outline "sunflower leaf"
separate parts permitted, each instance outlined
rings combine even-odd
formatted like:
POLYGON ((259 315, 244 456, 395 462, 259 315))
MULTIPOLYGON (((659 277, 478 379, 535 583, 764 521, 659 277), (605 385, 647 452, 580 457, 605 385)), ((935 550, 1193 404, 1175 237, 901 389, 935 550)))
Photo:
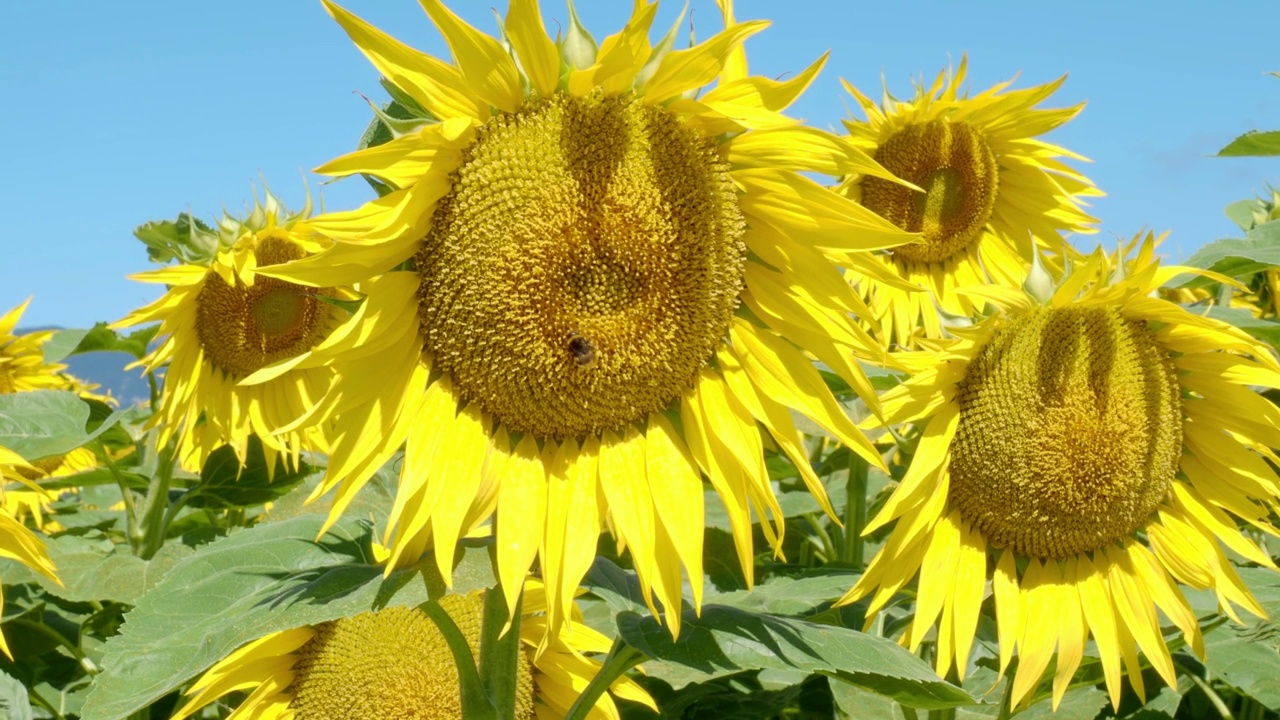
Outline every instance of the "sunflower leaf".
POLYGON ((1224 147, 1216 154, 1220 157, 1269 156, 1280 155, 1280 131, 1260 131, 1254 130, 1240 136, 1224 147))
POLYGON ((92 432, 87 432, 85 428, 90 418, 91 407, 74 393, 67 391, 42 390, 0 395, 0 444, 29 460, 62 454, 84 445, 114 425, 121 413, 113 413, 92 432))
POLYGON ((671 639, 669 630, 650 617, 631 612, 619 613, 617 621, 620 634, 627 643, 654 659, 685 666, 708 678, 739 671, 756 669, 797 670, 823 674, 893 699, 907 706, 928 709, 939 709, 971 704, 976 700, 964 690, 942 680, 923 661, 887 639, 840 627, 820 625, 774 615, 753 613, 719 605, 705 605, 700 617, 687 611, 683 619, 684 628, 677 643, 671 639))
MULTIPOLYGON (((107 601, 134 604, 180 560, 193 552, 190 548, 180 543, 168 543, 150 560, 144 560, 132 554, 126 545, 116 544, 104 539, 93 539, 73 534, 63 534, 43 540, 62 580, 62 586, 20 564, 5 565, 3 577, 6 584, 33 582, 38 584, 49 594, 73 602, 100 602, 107 601)), ((65 517, 58 516, 60 523, 65 517)))
POLYGON ((159 324, 149 326, 123 336, 107 328, 106 323, 99 322, 89 329, 66 329, 58 331, 54 336, 43 348, 45 361, 49 363, 59 362, 70 356, 89 352, 110 351, 124 352, 136 359, 142 358, 148 351, 148 345, 159 330, 159 324))
MULTIPOLYGON (((124 717, 156 701, 242 645, 276 631, 324 622, 387 606, 415 606, 445 593, 444 581, 436 574, 434 557, 385 577, 369 553, 373 533, 368 523, 345 519, 313 542, 324 522, 323 516, 307 515, 242 530, 207 545, 177 563, 128 615, 120 633, 107 642, 98 675, 81 715, 86 720, 106 720, 124 717)), ((469 548, 461 553, 453 574, 453 592, 464 593, 494 584, 488 552, 469 548)))

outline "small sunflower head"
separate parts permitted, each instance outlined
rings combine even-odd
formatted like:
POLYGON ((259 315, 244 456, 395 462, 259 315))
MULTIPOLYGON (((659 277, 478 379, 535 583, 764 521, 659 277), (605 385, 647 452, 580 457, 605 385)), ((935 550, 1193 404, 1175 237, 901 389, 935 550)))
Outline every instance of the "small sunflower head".
MULTIPOLYGON (((290 707, 302 718, 321 720, 354 720, 358 718, 400 718, 420 720, 450 720, 462 717, 457 667, 449 647, 435 623, 426 614, 414 608, 390 607, 316 626, 314 637, 297 651, 290 707)), ((465 637, 475 657, 479 657, 484 595, 476 593, 469 595, 447 595, 439 601, 465 637)), ((532 667, 526 655, 518 654, 515 718, 526 719, 534 717, 532 667)))

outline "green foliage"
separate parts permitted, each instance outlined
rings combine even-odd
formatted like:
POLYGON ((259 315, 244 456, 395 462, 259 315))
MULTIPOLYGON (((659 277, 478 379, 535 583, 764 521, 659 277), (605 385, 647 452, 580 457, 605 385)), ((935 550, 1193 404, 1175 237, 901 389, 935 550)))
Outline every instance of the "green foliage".
MULTIPOLYGON (((434 571, 434 559, 428 558, 418 567, 384 576, 368 554, 373 532, 365 522, 343 521, 314 542, 322 523, 319 517, 301 517, 242 530, 207 545, 177 563, 128 615, 120 634, 108 641, 100 674, 84 708, 84 719, 122 718, 160 698, 245 643, 276 631, 319 623, 387 606, 415 606, 445 593, 444 581, 434 571)), ((486 588, 494 583, 486 552, 463 552, 454 573, 454 593, 486 588)))
POLYGON ((134 231, 135 237, 146 245, 150 262, 164 264, 175 260, 184 263, 206 262, 214 257, 219 247, 218 235, 214 229, 190 213, 180 213, 176 220, 152 221, 139 226, 134 231))
POLYGON ((96 429, 90 432, 85 429, 90 421, 91 406, 72 392, 48 390, 0 395, 0 445, 9 449, 28 459, 36 459, 66 453, 88 443, 112 427, 117 417, 111 417, 99 423, 96 429))
POLYGON ((1219 151, 1217 155, 1221 157, 1262 156, 1273 156, 1280 155, 1280 131, 1258 131, 1254 130, 1238 137, 1219 151))

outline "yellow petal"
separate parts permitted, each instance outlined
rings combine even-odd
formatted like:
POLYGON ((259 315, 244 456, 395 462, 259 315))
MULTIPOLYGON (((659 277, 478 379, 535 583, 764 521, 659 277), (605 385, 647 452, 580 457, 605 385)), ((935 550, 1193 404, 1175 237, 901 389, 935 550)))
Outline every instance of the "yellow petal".
POLYGON ((658 517, 685 567, 691 583, 695 608, 700 608, 702 600, 702 552, 704 524, 703 486, 691 456, 669 421, 662 414, 652 414, 649 419, 645 450, 646 472, 652 497, 662 499, 663 507, 658 517))
POLYGON ((1097 565, 1083 554, 1077 558, 1077 590, 1080 600, 1080 605, 1086 624, 1096 643, 1113 709, 1118 709, 1122 693, 1121 648, 1108 578, 1109 563, 1103 553, 1096 553, 1097 565))
POLYGON ((546 472, 532 434, 526 434, 511 453, 504 467, 502 480, 499 487, 496 526, 497 563, 499 576, 508 604, 509 613, 514 613, 521 586, 536 556, 543 537, 548 492, 546 472))
POLYGON ((466 83, 482 101, 504 112, 515 113, 522 101, 522 90, 518 71, 513 60, 498 40, 477 30, 462 20, 438 0, 419 0, 422 6, 445 38, 466 83))
POLYGON ((455 69, 435 58, 408 47, 329 0, 323 0, 324 6, 381 74, 408 94, 424 108, 439 118, 468 117, 480 121, 489 118, 488 109, 455 69))
POLYGON ((670 52, 662 59, 653 75, 641 90, 646 101, 653 104, 659 104, 691 89, 700 88, 713 82, 719 74, 735 48, 739 48, 745 39, 769 26, 768 21, 751 21, 732 25, 706 41, 688 49, 670 52))
POLYGON ((554 42, 547 34, 537 0, 512 0, 509 6, 505 27, 506 33, 520 60, 521 65, 535 91, 546 98, 552 96, 557 88, 560 72, 560 58, 554 42))
POLYGON ((623 438, 610 431, 604 433, 600 450, 599 469, 600 486, 614 520, 615 531, 626 543, 630 549, 645 600, 656 617, 657 613, 652 601, 651 582, 655 575, 655 520, 653 503, 646 475, 643 439, 634 427, 628 427, 623 438))

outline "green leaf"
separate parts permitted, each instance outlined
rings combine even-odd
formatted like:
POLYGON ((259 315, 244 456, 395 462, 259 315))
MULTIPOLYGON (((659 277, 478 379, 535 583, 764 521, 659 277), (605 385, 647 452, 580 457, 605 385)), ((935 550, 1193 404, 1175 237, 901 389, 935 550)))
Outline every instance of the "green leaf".
POLYGON ((1280 155, 1280 131, 1260 131, 1254 130, 1238 137, 1217 153, 1219 157, 1259 156, 1271 156, 1280 155))
POLYGON ((620 634, 628 644, 652 658, 686 666, 709 678, 744 670, 759 669, 798 670, 821 673, 886 696, 908 706, 929 709, 941 709, 974 703, 974 699, 965 691, 938 678, 926 663, 887 639, 839 627, 821 625, 765 614, 755 614, 725 606, 705 605, 701 617, 686 611, 680 640, 673 642, 669 630, 650 617, 631 612, 619 613, 617 620, 620 634))
POLYGON ((285 494, 311 473, 311 468, 302 462, 298 468, 287 468, 283 456, 275 457, 275 467, 269 469, 261 440, 255 436, 249 439, 243 467, 230 446, 223 446, 212 452, 202 469, 200 482, 188 492, 186 503, 192 507, 221 509, 235 507, 250 507, 273 501, 285 494))
MULTIPOLYGON (((1240 278, 1267 268, 1280 266, 1280 221, 1272 221, 1255 227, 1247 232, 1245 239, 1222 239, 1204 246, 1185 262, 1187 266, 1212 270, 1233 277, 1240 278)), ((1194 277, 1182 283, 1183 287, 1194 287, 1217 282, 1206 278, 1194 277)))
POLYGON ((1052 708, 1051 696, 1047 695, 1016 716, 1020 720, 1094 720, 1109 702, 1108 694, 1094 686, 1077 686, 1066 691, 1056 712, 1052 708))
POLYGON ((1227 308, 1219 306, 1212 306, 1207 313, 1208 317, 1220 320, 1239 328, 1255 338, 1280 348, 1280 323, 1256 318, 1246 310, 1237 308, 1227 308))
POLYGON ((858 577, 856 573, 835 571, 795 578, 785 576, 772 578, 767 582, 757 585, 751 590, 740 590, 723 593, 707 593, 707 602, 752 612, 794 616, 810 613, 820 606, 844 594, 854 583, 858 577))
POLYGON ((66 453, 87 443, 114 425, 118 413, 106 419, 91 433, 85 429, 90 417, 90 406, 75 394, 68 391, 43 390, 0 395, 0 445, 9 449, 30 460, 66 453))
POLYGON ((177 562, 195 551, 180 543, 168 543, 149 561, 133 556, 127 546, 119 545, 105 539, 95 539, 69 534, 44 539, 63 587, 21 565, 7 562, 3 575, 5 583, 36 582, 48 593, 72 602, 96 602, 111 601, 135 605, 147 590, 153 587, 177 562))
MULTIPOLYGON (((246 643, 276 631, 329 621, 388 606, 415 606, 445 593, 444 581, 436 574, 434 559, 428 556, 416 566, 383 577, 383 568, 372 564, 368 553, 373 534, 368 523, 341 519, 331 531, 314 542, 324 518, 305 516, 244 529, 211 543, 179 562, 130 612, 120 633, 107 643, 100 673, 84 707, 83 720, 121 719, 153 702, 246 643)), ((494 585, 488 551, 470 548, 461 553, 453 574, 453 592, 466 592, 494 585)))
POLYGON ((152 221, 139 226, 134 231, 135 237, 147 246, 149 259, 153 262, 163 264, 176 260, 187 263, 211 259, 216 254, 219 242, 217 233, 209 225, 188 213, 181 213, 175 221, 152 221))
POLYGON ((32 720, 33 715, 27 691, 23 684, 16 679, 3 672, 0 672, 0 714, 11 720, 32 720))
POLYGON ((159 330, 158 323, 123 336, 108 328, 105 323, 98 323, 89 329, 70 329, 60 330, 43 348, 45 361, 51 363, 58 362, 72 355, 90 352, 105 351, 115 351, 124 352, 139 360, 148 353, 148 346, 159 330))

